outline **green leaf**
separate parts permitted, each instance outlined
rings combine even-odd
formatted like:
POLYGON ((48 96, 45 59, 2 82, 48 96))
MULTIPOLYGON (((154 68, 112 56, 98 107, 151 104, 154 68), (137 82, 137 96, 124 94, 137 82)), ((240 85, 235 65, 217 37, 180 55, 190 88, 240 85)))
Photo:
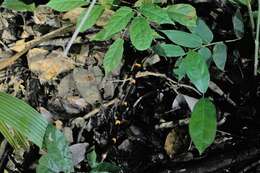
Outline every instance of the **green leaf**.
POLYGON ((199 48, 198 52, 205 61, 207 64, 209 66, 211 62, 212 53, 211 52, 208 48, 204 47, 200 49, 199 48))
POLYGON ((127 7, 121 7, 121 8, 117 10, 111 18, 108 23, 104 28, 104 29, 97 33, 94 38, 93 40, 99 41, 103 41, 109 39, 115 34, 119 32, 125 28, 133 16, 134 14, 131 8, 127 7))
POLYGON ((30 106, 23 101, 9 95, 5 93, 0 92, 0 121, 2 121, 6 123, 26 137, 35 144, 41 148, 42 146, 43 140, 48 123, 39 113, 30 106))
POLYGON ((130 26, 129 33, 130 31, 130 39, 132 43, 137 50, 145 50, 149 48, 150 48, 153 38, 153 31, 149 25, 149 23, 142 17, 135 17, 130 26))
POLYGON ((233 23, 233 26, 235 33, 238 38, 242 38, 244 34, 244 26, 242 17, 241 13, 239 9, 237 9, 235 14, 232 19, 233 23))
POLYGON ((98 163, 97 162, 97 156, 94 148, 93 147, 92 151, 87 154, 87 159, 88 163, 91 168, 95 168, 96 167, 98 163))
POLYGON ((80 7, 84 5, 87 5, 88 3, 88 1, 84 0, 50 0, 48 4, 46 5, 53 9, 57 11, 62 12, 68 11, 78 7, 80 7))
POLYGON ((195 106, 193 110, 189 124, 189 132, 192 140, 198 150, 199 150, 200 154, 202 154, 207 147, 213 143, 215 138, 217 125, 216 118, 216 110, 214 104, 208 99, 203 98, 198 101, 195 106))
POLYGON ((197 24, 197 26, 195 27, 191 27, 189 28, 192 33, 196 34, 202 39, 203 43, 209 44, 208 43, 212 42, 213 38, 213 34, 212 32, 206 24, 202 19, 198 19, 197 24))
POLYGON ((4 0, 4 1, 1 6, 5 8, 17 11, 24 12, 29 11, 31 12, 35 10, 35 5, 34 3, 30 4, 27 4, 23 2, 20 0, 4 0))
POLYGON ((184 59, 184 67, 187 74, 187 75, 191 81, 196 87, 200 92, 204 93, 207 91, 210 79, 210 77, 207 65, 203 58, 202 59, 201 55, 196 52, 192 51, 190 51, 184 59))
POLYGON ((183 49, 179 46, 177 46, 172 44, 168 44, 162 43, 164 44, 159 44, 153 47, 154 52, 161 56, 170 57, 177 57, 185 55, 185 53, 183 49))
POLYGON ((184 61, 184 59, 179 58, 176 62, 175 67, 178 67, 173 70, 174 74, 176 74, 179 81, 186 75, 186 70, 184 64, 185 66, 184 61))
POLYGON ((70 152, 68 144, 65 137, 62 132, 61 132, 52 125, 49 125, 46 131, 46 134, 44 140, 44 145, 47 149, 47 154, 42 156, 39 161, 39 165, 37 168, 37 173, 46 173, 46 171, 52 173, 66 172, 65 173, 73 172, 74 170, 71 152, 70 152))
POLYGON ((202 39, 198 36, 195 34, 193 34, 181 31, 175 30, 163 30, 162 32, 174 43, 185 47, 194 48, 201 47, 202 45, 202 39))
POLYGON ((180 4, 182 3, 174 5, 169 6, 167 10, 168 12, 169 17, 174 21, 175 21, 185 26, 190 27, 194 27, 196 26, 197 18, 196 9, 192 6, 188 4, 180 4))
MULTIPOLYGON (((80 30, 80 32, 83 32, 92 27, 96 22, 102 14, 104 12, 104 8, 103 7, 99 5, 95 5, 90 13, 89 17, 85 22, 80 30)), ((82 20, 86 12, 84 11, 83 11, 77 20, 77 27, 78 27, 82 20)))
POLYGON ((104 64, 105 73, 107 74, 111 72, 117 68, 120 64, 122 59, 123 53, 123 48, 124 40, 118 38, 110 47, 108 51, 106 53, 104 59, 103 66, 104 64))
POLYGON ((216 44, 213 49, 213 60, 218 68, 223 71, 224 71, 226 61, 227 57, 227 46, 222 42, 217 44, 216 44))
POLYGON ((140 12, 150 21, 155 22, 159 24, 174 24, 174 23, 169 17, 167 11, 163 9, 157 5, 153 4, 145 4, 140 7, 140 12))
POLYGON ((97 173, 106 173, 104 172, 111 173, 119 173, 121 169, 119 169, 121 168, 113 164, 106 162, 102 162, 98 164, 95 168, 91 170, 91 172, 92 173, 92 171, 97 173))

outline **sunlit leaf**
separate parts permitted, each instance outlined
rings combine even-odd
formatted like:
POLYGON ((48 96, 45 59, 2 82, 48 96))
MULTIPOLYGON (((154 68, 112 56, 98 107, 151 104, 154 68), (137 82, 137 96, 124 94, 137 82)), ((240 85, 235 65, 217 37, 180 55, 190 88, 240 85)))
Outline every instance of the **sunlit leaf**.
POLYGON ((185 55, 185 53, 183 49, 179 46, 171 44, 167 44, 164 43, 160 44, 159 44, 153 47, 154 52, 161 56, 170 57, 177 57, 185 55))
POLYGON ((162 32, 174 43, 178 45, 185 46, 183 47, 196 48, 202 46, 202 40, 198 35, 181 31, 175 30, 163 30, 162 32))
POLYGON ((2 7, 7 8, 13 10, 20 11, 22 12, 31 11, 31 12, 35 10, 35 5, 34 3, 28 4, 25 3, 21 0, 4 0, 3 4, 2 2, 2 7))
POLYGON ((145 4, 140 7, 140 12, 150 21, 155 22, 159 24, 174 24, 174 23, 169 17, 167 11, 163 9, 157 5, 153 4, 145 4))
POLYGON ((123 40, 119 38, 112 44, 107 52, 106 52, 103 63, 106 75, 107 74, 111 72, 117 68, 120 64, 122 60, 123 52, 124 49, 123 48, 124 40, 123 40))
POLYGON ((43 138, 45 134, 45 131, 47 127, 48 123, 39 113, 30 106, 23 101, 9 95, 5 93, 0 92, 0 121, 2 121, 6 123, 26 137, 41 148, 43 142, 43 138))
POLYGON ((68 11, 81 6, 88 4, 88 1, 84 0, 50 0, 47 5, 48 6, 53 9, 57 11, 62 12, 68 11))
POLYGON ((195 27, 196 25, 197 18, 196 9, 192 6, 188 4, 183 4, 179 3, 181 4, 170 5, 167 9, 169 16, 172 20, 177 22, 185 26, 190 27, 195 27))
POLYGON ((144 50, 148 49, 151 45, 153 38, 153 31, 149 25, 149 23, 142 17, 135 17, 130 26, 129 33, 130 31, 130 39, 132 43, 137 50, 144 50))
POLYGON ((96 34, 93 40, 99 41, 103 41, 109 39, 115 34, 119 32, 125 28, 133 16, 134 14, 131 8, 127 7, 121 7, 116 11, 110 19, 109 21, 101 31, 96 34))
POLYGON ((218 68, 223 71, 224 71, 225 66, 227 57, 227 46, 222 42, 217 44, 216 44, 213 49, 213 60, 218 68))
POLYGON ((235 14, 232 19, 233 23, 233 25, 235 33, 238 38, 242 38, 244 34, 244 25, 241 13, 239 9, 237 9, 235 14))
POLYGON ((198 101, 195 106, 193 110, 189 124, 189 132, 192 140, 198 150, 199 150, 200 154, 202 154, 207 147, 213 143, 215 138, 217 126, 216 117, 216 109, 213 103, 208 99, 203 98, 198 101))
POLYGON ((201 56, 201 55, 196 52, 190 51, 184 59, 184 67, 187 74, 187 75, 191 81, 196 87, 200 92, 204 93, 207 91, 210 79, 210 77, 207 65, 205 61, 201 56))
MULTIPOLYGON (((80 30, 80 32, 83 32, 92 27, 97 21, 102 14, 104 10, 103 6, 97 5, 96 6, 95 5, 90 13, 89 17, 85 22, 80 30)), ((82 20, 86 12, 84 10, 79 17, 77 21, 77 27, 78 27, 82 20)))

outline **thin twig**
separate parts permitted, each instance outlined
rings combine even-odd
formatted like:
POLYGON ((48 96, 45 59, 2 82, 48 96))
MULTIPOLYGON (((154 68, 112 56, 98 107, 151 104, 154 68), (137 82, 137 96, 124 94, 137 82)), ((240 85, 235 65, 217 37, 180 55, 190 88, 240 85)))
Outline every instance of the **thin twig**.
POLYGON ((2 60, 0 62, 0 70, 2 70, 11 65, 18 59, 27 52, 27 51, 41 43, 46 41, 50 39, 58 36, 59 35, 63 34, 72 30, 73 29, 73 25, 68 25, 53 31, 41 37, 35 39, 31 41, 25 43, 25 48, 21 51, 10 57, 2 60))
MULTIPOLYGON (((95 108, 97 109, 94 109, 88 113, 83 117, 85 120, 90 118, 96 115, 100 110, 100 108, 95 108)), ((108 107, 118 102, 118 101, 117 97, 116 99, 114 99, 110 101, 109 102, 104 104, 104 105, 101 106, 104 107, 108 107)))
POLYGON ((66 49, 64 50, 64 54, 65 58, 67 56, 70 49, 75 40, 79 33, 85 22, 88 18, 96 2, 96 0, 92 0, 92 1, 83 18, 79 25, 76 29, 74 33, 73 34, 73 35, 68 44, 66 47, 66 49))
POLYGON ((254 69, 254 73, 255 77, 257 75, 257 71, 259 60, 258 61, 259 47, 259 40, 260 24, 260 0, 258 0, 258 10, 257 25, 256 33, 255 42, 255 52, 254 59, 255 57, 254 69))

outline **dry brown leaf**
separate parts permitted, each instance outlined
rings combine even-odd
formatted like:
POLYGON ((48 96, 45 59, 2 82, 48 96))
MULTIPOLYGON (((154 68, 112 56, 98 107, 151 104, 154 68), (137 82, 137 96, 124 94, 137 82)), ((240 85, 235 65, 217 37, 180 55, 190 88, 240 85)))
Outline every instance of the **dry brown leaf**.
POLYGON ((77 20, 80 15, 84 10, 84 8, 78 7, 80 8, 76 8, 65 13, 62 17, 62 19, 68 19, 74 24, 78 23, 77 22, 77 20))
POLYGON ((20 52, 25 49, 26 46, 25 39, 21 39, 21 40, 16 41, 15 45, 10 48, 12 50, 16 52, 20 52))
POLYGON ((34 14, 33 18, 35 23, 38 24, 45 24, 48 18, 48 15, 52 15, 53 13, 51 9, 49 7, 40 5, 40 6, 37 7, 35 11, 34 9, 34 14))
MULTIPOLYGON (((68 71, 74 68, 74 64, 68 59, 64 58, 61 52, 53 51, 53 52, 43 59, 42 57, 37 57, 37 53, 35 56, 28 58, 29 65, 29 69, 33 72, 39 75, 39 78, 41 82, 45 82, 54 79, 60 74, 64 72, 68 71)), ((39 56, 42 56, 42 53, 46 53, 41 50, 39 53, 39 56)))
POLYGON ((166 138, 164 148, 166 152, 169 156, 170 157, 172 158, 177 155, 175 154, 180 154, 182 152, 187 148, 188 144, 188 140, 186 136, 185 135, 185 131, 184 133, 183 129, 172 129, 168 134, 166 138))

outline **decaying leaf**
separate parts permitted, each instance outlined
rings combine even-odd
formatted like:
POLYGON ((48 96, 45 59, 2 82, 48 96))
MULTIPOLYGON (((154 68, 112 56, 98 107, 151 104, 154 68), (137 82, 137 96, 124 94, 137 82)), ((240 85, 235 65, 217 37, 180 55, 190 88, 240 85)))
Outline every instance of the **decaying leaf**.
POLYGON ((62 18, 64 19, 68 19, 74 24, 78 23, 77 22, 77 20, 80 15, 84 10, 84 8, 79 7, 77 8, 76 8, 65 13, 62 18))
POLYGON ((80 68, 76 68, 73 72, 73 77, 76 83, 77 88, 82 97, 90 104, 92 105, 96 103, 100 98, 100 94, 97 85, 98 87, 98 83, 101 81, 100 77, 102 78, 103 75, 101 71, 96 70, 88 70, 80 68))
POLYGON ((48 55, 47 55, 45 59, 43 55, 47 52, 40 49, 32 49, 35 51, 32 53, 29 52, 27 58, 28 58, 29 68, 32 72, 38 74, 39 78, 41 82, 46 82, 55 79, 58 75, 62 73, 70 70, 74 68, 74 64, 68 59, 65 58, 61 53, 61 52, 54 51, 48 55), (30 56, 32 54, 35 56, 30 56))
POLYGON ((172 158, 179 154, 183 152, 187 149, 188 145, 189 145, 188 138, 185 134, 186 133, 184 129, 172 129, 168 134, 165 141, 164 148, 167 154, 172 158))
POLYGON ((12 50, 16 52, 20 52, 25 49, 26 46, 25 39, 20 40, 16 41, 15 45, 10 48, 12 50))

